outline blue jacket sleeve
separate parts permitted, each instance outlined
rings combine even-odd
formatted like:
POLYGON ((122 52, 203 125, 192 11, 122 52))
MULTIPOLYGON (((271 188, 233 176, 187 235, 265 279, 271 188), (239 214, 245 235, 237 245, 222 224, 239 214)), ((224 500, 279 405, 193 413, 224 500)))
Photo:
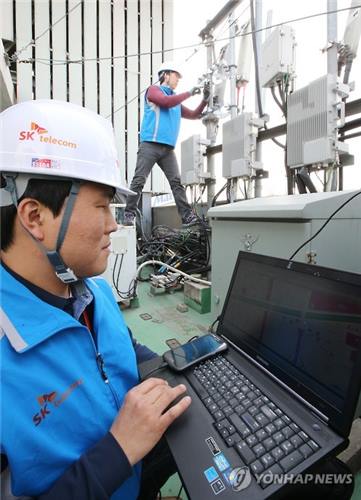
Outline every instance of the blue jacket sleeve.
POLYGON ((139 343, 133 336, 133 335, 129 327, 128 328, 129 334, 131 338, 132 342, 136 355, 137 363, 138 365, 153 358, 158 357, 158 354, 157 354, 153 351, 144 345, 139 343))
POLYGON ((132 469, 125 454, 111 433, 107 433, 101 440, 72 464, 47 492, 35 497, 38 500, 57 500, 61 499, 74 500, 107 500, 121 485, 132 473, 132 469))

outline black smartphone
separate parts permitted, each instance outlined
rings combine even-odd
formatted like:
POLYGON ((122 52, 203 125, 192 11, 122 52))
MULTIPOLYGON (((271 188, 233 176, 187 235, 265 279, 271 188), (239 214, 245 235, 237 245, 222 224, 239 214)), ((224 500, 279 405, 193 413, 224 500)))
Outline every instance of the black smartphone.
POLYGON ((226 342, 218 336, 210 333, 199 337, 192 341, 182 345, 164 353, 163 356, 164 361, 168 364, 170 368, 176 371, 182 371, 202 360, 204 360, 214 355, 224 351, 228 348, 226 342))

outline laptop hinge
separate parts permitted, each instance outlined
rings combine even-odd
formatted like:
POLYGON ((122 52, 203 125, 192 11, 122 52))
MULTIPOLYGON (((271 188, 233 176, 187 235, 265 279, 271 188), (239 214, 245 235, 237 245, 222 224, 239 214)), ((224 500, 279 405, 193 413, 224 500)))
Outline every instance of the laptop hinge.
POLYGON ((284 388, 287 392, 291 394, 304 405, 308 407, 315 415, 317 417, 323 421, 324 423, 328 424, 329 418, 321 412, 315 407, 290 388, 281 380, 250 356, 247 353, 237 346, 226 337, 217 333, 219 335, 237 351, 247 358, 250 362, 259 368, 278 384, 284 388))

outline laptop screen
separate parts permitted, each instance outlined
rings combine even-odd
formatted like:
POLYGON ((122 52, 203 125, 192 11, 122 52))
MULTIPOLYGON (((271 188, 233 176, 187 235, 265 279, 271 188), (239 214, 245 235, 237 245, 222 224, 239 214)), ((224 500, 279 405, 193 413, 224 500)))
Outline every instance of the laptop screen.
POLYGON ((289 270, 287 260, 240 252, 220 321, 220 333, 249 354, 293 389, 325 413, 328 407, 333 407, 339 414, 343 412, 361 345, 361 277, 312 265, 292 263, 289 270), (353 276, 351 283, 341 277, 353 276))

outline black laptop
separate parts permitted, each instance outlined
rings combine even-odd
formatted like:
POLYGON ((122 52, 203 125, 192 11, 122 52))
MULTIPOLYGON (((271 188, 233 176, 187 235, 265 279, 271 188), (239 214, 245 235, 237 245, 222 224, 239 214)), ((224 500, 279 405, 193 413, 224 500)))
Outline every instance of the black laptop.
POLYGON ((245 252, 240 252, 235 267, 216 333, 229 343, 228 351, 204 361, 180 374, 165 370, 153 375, 167 378, 171 384, 186 383, 193 401, 191 407, 168 430, 166 436, 190 500, 203 500, 218 497, 224 499, 261 499, 282 494, 284 485, 305 481, 300 475, 328 457, 336 455, 345 448, 360 392, 361 372, 361 275, 245 252))

